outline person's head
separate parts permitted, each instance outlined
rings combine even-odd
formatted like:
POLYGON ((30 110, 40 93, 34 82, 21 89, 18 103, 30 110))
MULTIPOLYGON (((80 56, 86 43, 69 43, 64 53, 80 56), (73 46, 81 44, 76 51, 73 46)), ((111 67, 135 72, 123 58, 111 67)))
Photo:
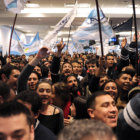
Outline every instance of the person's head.
POLYGON ((34 130, 32 122, 32 118, 29 110, 23 105, 22 104, 15 101, 11 101, 13 102, 8 102, 0 105, 0 138, 2 140, 34 140, 34 130))
POLYGON ((66 63, 63 63, 61 69, 61 73, 65 76, 66 76, 73 73, 73 69, 72 65, 68 62, 64 62, 66 63))
POLYGON ((38 93, 42 100, 42 105, 45 106, 43 105, 48 105, 50 103, 52 96, 52 83, 51 85, 50 81, 44 80, 42 80, 37 84, 36 91, 38 93))
POLYGON ((140 93, 140 86, 137 86, 133 88, 128 92, 128 100, 130 100, 139 93, 140 93))
POLYGON ((71 62, 73 69, 73 73, 77 75, 79 74, 80 65, 81 65, 78 61, 74 61, 72 62, 71 62))
POLYGON ((83 59, 82 58, 78 58, 78 60, 77 60, 81 65, 82 69, 84 64, 83 63, 83 59))
POLYGON ((117 139, 111 128, 107 126, 107 125, 102 122, 98 120, 90 120, 86 119, 84 120, 77 120, 75 121, 71 124, 65 127, 61 133, 59 134, 58 139, 59 140, 117 140, 117 139))
POLYGON ((70 100, 70 92, 66 84, 62 82, 57 82, 59 83, 55 83, 52 87, 52 98, 53 104, 63 109, 68 101, 70 100))
POLYGON ((95 74, 97 67, 97 60, 95 59, 91 59, 87 61, 86 64, 88 73, 92 75, 96 75, 95 74))
POLYGON ((88 113, 91 119, 98 119, 102 121, 112 128, 117 126, 118 111, 114 100, 109 93, 108 93, 104 91, 98 91, 94 93, 93 94, 93 95, 88 98, 87 103, 88 113))
POLYGON ((106 59, 105 57, 106 61, 107 67, 112 67, 114 62, 114 55, 112 53, 108 53, 106 56, 106 59))
POLYGON ((20 71, 21 70, 22 70, 26 64, 26 62, 22 60, 21 60, 19 64, 20 71))
POLYGON ((70 90, 72 87, 78 87, 78 82, 76 76, 73 74, 69 75, 65 77, 65 82, 67 85, 70 90))
POLYGON ((8 80, 9 79, 15 81, 17 81, 18 77, 20 74, 20 70, 15 66, 9 65, 11 64, 8 64, 4 65, 0 71, 0 77, 3 82, 7 82, 8 80))
POLYGON ((50 61, 46 61, 45 63, 44 61, 44 66, 48 68, 50 67, 51 63, 50 61))
POLYGON ((28 85, 31 90, 35 90, 36 88, 37 83, 39 82, 40 76, 36 71, 33 71, 30 75, 27 82, 28 85))
POLYGON ((38 64, 36 67, 35 65, 34 71, 38 72, 41 78, 42 74, 42 71, 40 66, 38 64))
POLYGON ((101 88, 103 90, 110 93, 110 95, 114 98, 112 99, 116 100, 118 96, 118 88, 117 84, 114 80, 110 79, 109 80, 105 82, 101 88))
POLYGON ((99 81, 99 87, 102 87, 105 82, 108 81, 109 78, 108 75, 104 74, 105 75, 101 75, 99 81))
POLYGON ((117 135, 119 139, 120 140, 130 140, 134 139, 135 140, 139 140, 140 136, 140 110, 139 112, 140 106, 140 92, 132 98, 131 99, 127 104, 123 111, 119 113, 118 120, 117 131, 117 135))
POLYGON ((78 96, 79 97, 74 98, 74 100, 70 108, 71 112, 71 116, 75 118, 76 119, 82 119, 89 118, 89 116, 87 112, 87 109, 86 98, 78 96))
POLYGON ((26 90, 21 92, 16 96, 16 100, 21 103, 25 105, 31 112, 35 120, 36 119, 37 119, 40 113, 40 111, 42 107, 42 102, 40 96, 34 91, 28 90, 26 90))
POLYGON ((21 56, 22 60, 26 60, 26 56, 24 54, 21 56))
POLYGON ((0 82, 0 104, 11 100, 12 98, 11 99, 12 95, 10 93, 10 87, 5 83, 1 81, 0 82))
POLYGON ((122 71, 124 72, 121 72, 118 76, 116 80, 116 82, 121 90, 128 91, 129 91, 132 86, 132 77, 130 73, 126 71, 122 71))

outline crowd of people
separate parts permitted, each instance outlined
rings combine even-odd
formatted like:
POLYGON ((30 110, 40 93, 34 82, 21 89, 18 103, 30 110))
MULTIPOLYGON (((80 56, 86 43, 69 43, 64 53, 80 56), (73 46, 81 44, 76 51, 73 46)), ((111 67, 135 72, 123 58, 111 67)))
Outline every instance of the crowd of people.
POLYGON ((80 54, 74 53, 72 57, 68 52, 61 53, 65 45, 62 41, 57 44, 57 53, 51 53, 47 47, 42 47, 36 55, 30 55, 27 60, 26 55, 18 56, 11 55, 11 56, 0 57, 0 65, 1 63, 0 73, 0 140, 59 140, 127 140, 131 140, 133 139, 138 140, 140 137, 140 63, 140 57, 136 58, 136 47, 135 40, 128 45, 125 38, 121 44, 121 55, 119 56, 115 53, 109 53, 104 56, 98 56, 97 54, 89 53, 84 53, 80 54), (138 63, 138 67, 139 71, 137 71, 136 63, 138 63))

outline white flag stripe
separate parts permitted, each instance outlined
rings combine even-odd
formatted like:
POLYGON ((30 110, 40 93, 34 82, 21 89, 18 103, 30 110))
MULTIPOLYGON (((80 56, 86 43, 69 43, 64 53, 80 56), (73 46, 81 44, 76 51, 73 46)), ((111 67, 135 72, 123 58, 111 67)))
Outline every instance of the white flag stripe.
MULTIPOLYGON (((76 9, 74 5, 74 8, 62 18, 60 22, 56 25, 55 29, 44 37, 43 41, 43 45, 44 45, 50 48, 51 44, 50 42, 52 42, 50 41, 57 37, 58 32, 68 23, 70 24, 69 20, 72 21, 71 18, 73 14, 74 16, 75 9, 76 9)), ((77 6, 77 3, 76 4, 77 6)))

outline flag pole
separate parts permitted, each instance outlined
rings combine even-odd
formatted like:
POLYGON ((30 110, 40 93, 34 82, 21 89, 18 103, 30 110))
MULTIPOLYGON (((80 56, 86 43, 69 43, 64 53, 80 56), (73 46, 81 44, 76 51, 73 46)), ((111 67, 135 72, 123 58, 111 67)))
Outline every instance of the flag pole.
POLYGON ((67 49, 68 51, 68 46, 70 37, 71 29, 72 24, 71 23, 69 30, 69 32, 67 44, 67 49))
POLYGON ((9 57, 10 55, 10 51, 11 47, 12 39, 14 28, 16 22, 17 16, 17 15, 16 13, 14 20, 12 29, 10 38, 9 47, 9 57))
MULTIPOLYGON (((69 32, 67 44, 67 50, 68 52, 68 47, 70 36, 72 24, 72 22, 69 29, 69 32)), ((76 3, 76 2, 79 0, 75 0, 75 5, 76 3)))
POLYGON ((139 73, 138 64, 138 38, 137 34, 138 36, 137 31, 137 24, 136 15, 135 4, 135 0, 132 0, 133 8, 134 24, 135 26, 135 33, 136 41, 135 39, 136 45, 136 67, 137 75, 139 73))
POLYGON ((96 6, 98 18, 99 32, 100 38, 101 48, 101 52, 102 56, 104 56, 103 45, 102 36, 101 25, 100 18, 99 9, 98 0, 95 0, 96 4, 96 6))

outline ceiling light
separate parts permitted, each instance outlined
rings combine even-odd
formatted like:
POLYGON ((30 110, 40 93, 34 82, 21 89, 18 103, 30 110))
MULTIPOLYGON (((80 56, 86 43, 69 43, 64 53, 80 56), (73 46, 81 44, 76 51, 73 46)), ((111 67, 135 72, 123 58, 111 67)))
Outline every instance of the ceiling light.
MULTIPOLYGON (((80 8, 90 8, 90 4, 86 3, 79 3, 78 6, 80 8)), ((68 8, 72 8, 76 5, 75 4, 71 3, 66 3, 65 2, 64 7, 68 8)))
POLYGON ((16 26, 16 28, 21 29, 23 27, 20 26, 16 26))
POLYGON ((78 7, 81 8, 90 8, 90 4, 86 3, 81 3, 81 5, 80 3, 78 7))
POLYGON ((29 3, 25 5, 27 6, 25 7, 30 8, 37 8, 41 6, 38 4, 33 3, 29 3))
MULTIPOLYGON (((132 8, 134 6, 132 5, 128 5, 129 8, 132 8)), ((140 5, 135 5, 136 8, 140 7, 140 5)))
POLYGON ((134 33, 134 32, 129 31, 127 32, 121 32, 115 34, 117 35, 130 35, 134 33))
POLYGON ((24 35, 29 36, 35 36, 35 33, 27 33, 24 35))
MULTIPOLYGON (((44 14, 42 13, 47 14, 65 14, 71 11, 73 9, 71 8, 25 8, 25 9, 21 11, 21 13, 40 14, 44 14)), ((122 15, 129 15, 133 14, 133 12, 132 8, 102 8, 102 9, 104 13, 104 14, 119 15, 117 14, 122 15)), ((77 13, 77 17, 87 17, 93 8, 78 8, 77 13)), ((140 9, 137 9, 137 15, 139 15, 140 13, 140 9)))

